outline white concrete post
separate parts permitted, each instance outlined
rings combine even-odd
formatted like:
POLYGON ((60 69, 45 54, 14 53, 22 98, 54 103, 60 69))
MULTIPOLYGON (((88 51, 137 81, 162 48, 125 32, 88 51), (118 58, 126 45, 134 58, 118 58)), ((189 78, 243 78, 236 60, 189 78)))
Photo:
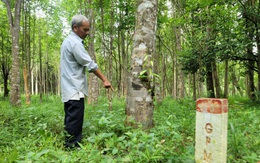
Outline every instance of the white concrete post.
POLYGON ((228 99, 206 98, 199 98, 196 103, 196 128, 195 141, 196 139, 195 148, 195 159, 196 163, 226 163, 227 153, 227 132, 228 110, 228 99))

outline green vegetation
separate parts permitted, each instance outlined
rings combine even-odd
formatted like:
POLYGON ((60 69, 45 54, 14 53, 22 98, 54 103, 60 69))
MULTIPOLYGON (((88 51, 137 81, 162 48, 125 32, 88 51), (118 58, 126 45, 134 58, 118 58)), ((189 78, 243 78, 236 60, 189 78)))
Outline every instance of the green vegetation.
MULTIPOLYGON (((78 149, 67 151, 63 148, 63 105, 58 96, 52 96, 44 97, 43 102, 39 104, 39 97, 33 96, 30 106, 23 105, 19 108, 11 107, 7 99, 6 101, 1 100, 0 111, 0 162, 62 162, 66 163, 73 162, 186 162, 194 162, 195 126, 195 102, 191 100, 172 100, 172 98, 165 98, 160 105, 156 104, 156 108, 154 112, 155 127, 149 132, 145 132, 140 129, 136 129, 124 126, 125 110, 125 104, 124 99, 113 98, 113 109, 111 112, 108 107, 108 102, 106 98, 100 98, 98 106, 86 106, 84 127, 84 138, 81 145, 82 149, 78 149)), ((228 162, 249 162, 255 163, 260 160, 260 131, 260 107, 258 103, 243 99, 229 99, 228 154, 228 162)))

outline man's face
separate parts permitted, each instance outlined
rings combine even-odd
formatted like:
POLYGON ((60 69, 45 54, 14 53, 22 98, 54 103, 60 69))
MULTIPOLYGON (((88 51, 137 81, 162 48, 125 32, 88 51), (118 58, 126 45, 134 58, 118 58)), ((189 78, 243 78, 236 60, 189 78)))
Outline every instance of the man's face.
POLYGON ((81 26, 74 26, 74 31, 81 39, 85 39, 88 34, 89 34, 90 26, 90 25, 88 21, 83 21, 81 26))

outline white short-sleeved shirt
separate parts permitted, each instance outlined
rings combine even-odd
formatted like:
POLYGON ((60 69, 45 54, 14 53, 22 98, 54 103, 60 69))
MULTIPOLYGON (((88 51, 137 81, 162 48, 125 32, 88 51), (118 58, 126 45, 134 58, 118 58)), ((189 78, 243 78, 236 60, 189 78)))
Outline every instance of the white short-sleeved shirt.
POLYGON ((85 49, 83 44, 82 43, 83 40, 77 35, 73 32, 72 31, 68 37, 63 41, 61 48, 60 64, 61 78, 61 90, 62 102, 66 102, 69 100, 73 99, 73 100, 81 98, 88 94, 87 89, 88 91, 86 72, 86 67, 89 72, 92 72, 98 69, 98 65, 92 60, 88 53, 85 49))

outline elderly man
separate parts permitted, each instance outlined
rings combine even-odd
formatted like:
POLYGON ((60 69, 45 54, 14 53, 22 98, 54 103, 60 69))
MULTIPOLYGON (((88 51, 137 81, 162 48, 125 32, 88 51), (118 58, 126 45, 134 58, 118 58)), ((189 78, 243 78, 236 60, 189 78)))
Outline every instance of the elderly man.
POLYGON ((93 72, 96 76, 102 80, 105 88, 109 88, 113 89, 112 85, 106 77, 102 73, 98 68, 98 65, 91 58, 88 53, 84 48, 83 41, 89 33, 90 28, 90 24, 88 20, 85 16, 81 15, 76 15, 72 18, 71 25, 72 31, 63 42, 61 48, 60 66, 61 72, 61 88, 62 102, 64 102, 65 119, 64 117, 65 130, 67 134, 65 138, 65 148, 72 148, 77 147, 82 138, 82 128, 84 116, 84 97, 87 96, 87 89, 86 68, 89 72, 93 72))

